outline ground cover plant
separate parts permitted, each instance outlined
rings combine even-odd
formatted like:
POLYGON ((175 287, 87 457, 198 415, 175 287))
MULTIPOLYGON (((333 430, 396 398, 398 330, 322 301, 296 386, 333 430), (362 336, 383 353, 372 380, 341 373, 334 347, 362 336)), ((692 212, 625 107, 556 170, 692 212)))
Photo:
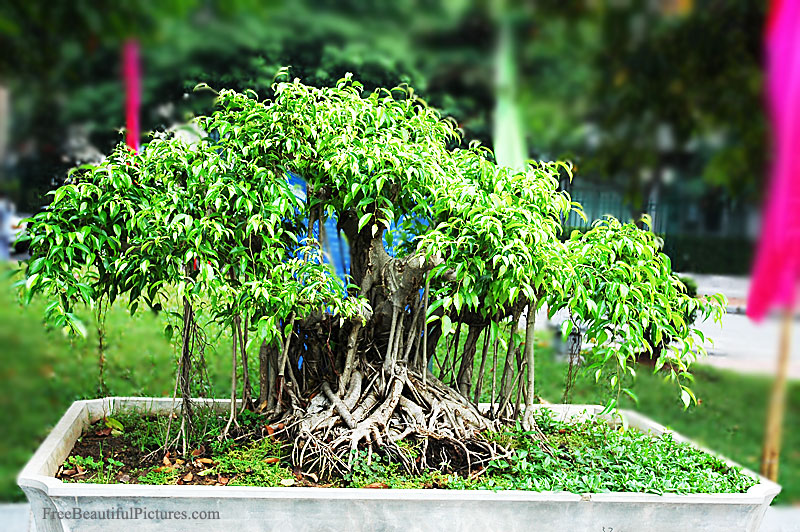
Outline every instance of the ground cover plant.
POLYGON ((260 102, 253 93, 219 92, 217 112, 197 122, 208 136, 193 144, 170 135, 157 135, 136 154, 121 146, 101 164, 73 171, 69 182, 55 191, 50 206, 30 222, 30 254, 20 286, 25 302, 40 293, 50 299, 45 312, 50 323, 81 335, 86 330, 75 309, 87 304, 96 316, 101 389, 104 385, 104 325, 109 307, 123 298, 133 314, 151 310, 166 315, 179 352, 175 391, 185 405, 179 420, 168 424, 159 451, 185 461, 206 432, 192 397, 209 393, 206 352, 212 327, 230 331, 230 397, 235 400, 216 440, 226 442, 245 430, 247 411, 282 429, 291 447, 291 468, 325 481, 353 475, 361 451, 382 456, 413 474, 445 470, 470 475, 472 468, 509 454, 482 434, 518 424, 539 450, 553 457, 557 452, 535 420, 536 389, 534 316, 537 309, 570 311, 564 334, 577 326, 593 346, 588 362, 595 377, 623 395, 636 358, 669 337, 673 344, 659 353, 654 368, 666 372, 685 406, 692 402, 688 366, 703 351, 703 336, 683 316, 720 319, 724 301, 720 295, 702 301, 689 297, 651 231, 609 218, 560 241, 561 219, 580 208, 557 185, 569 173, 569 164, 538 162, 518 171, 497 166, 490 151, 478 145, 462 148, 458 129, 405 87, 362 94, 359 83, 346 76, 335 87, 315 89, 296 81, 275 83, 273 100, 260 102), (350 276, 338 280, 328 262, 324 221, 333 216, 350 247, 350 276), (477 408, 482 388, 488 384, 490 412, 477 408), (298 192, 288 184, 290 174, 304 177, 306 189, 298 192), (258 369, 251 374, 251 359, 257 350, 258 369), (523 330, 510 327, 527 315, 523 330), (415 459, 407 452, 409 446, 420 449, 415 459))
MULTIPOLYGON (((232 445, 231 440, 212 439, 192 450, 188 457, 174 458, 157 454, 167 421, 133 413, 98 421, 84 433, 57 475, 66 482, 217 485, 346 487, 365 488, 415 488, 565 491, 576 493, 620 492, 671 493, 729 493, 744 492, 759 481, 718 459, 685 443, 676 442, 669 433, 657 438, 630 428, 613 428, 601 420, 566 421, 555 419, 549 410, 540 410, 533 418, 556 452, 552 454, 542 449, 535 438, 518 424, 498 432, 486 432, 481 435, 503 455, 460 473, 445 467, 417 473, 410 471, 404 463, 380 451, 354 450, 350 471, 340 478, 323 480, 292 465, 293 442, 282 439, 283 424, 264 426, 259 416, 245 416, 243 423, 253 429, 238 436, 239 445, 232 445)), ((422 450, 420 446, 406 442, 401 450, 410 459, 419 460, 422 450)), ((212 433, 224 430, 225 417, 211 415, 212 433)))

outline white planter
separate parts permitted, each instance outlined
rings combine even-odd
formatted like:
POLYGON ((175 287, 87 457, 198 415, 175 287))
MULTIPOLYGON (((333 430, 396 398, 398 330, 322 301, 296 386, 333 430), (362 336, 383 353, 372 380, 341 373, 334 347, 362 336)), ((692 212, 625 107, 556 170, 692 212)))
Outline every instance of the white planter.
MULTIPOLYGON (((574 494, 565 492, 347 489, 337 488, 282 488, 193 486, 107 485, 65 483, 53 477, 85 427, 106 415, 125 410, 168 412, 173 408, 172 399, 108 398, 74 402, 22 471, 17 480, 30 502, 37 532, 50 532, 124 530, 128 532, 182 530, 204 531, 229 530, 239 532, 274 530, 287 531, 365 531, 388 530, 417 531, 461 530, 492 531, 581 531, 610 532, 698 530, 727 532, 758 530, 770 501, 780 492, 780 486, 764 478, 744 494, 655 495, 630 493, 574 494), (173 517, 153 515, 153 511, 173 512, 173 517), (195 512, 213 513, 203 520, 195 512)), ((620 411, 623 423, 661 435, 666 428, 634 412, 620 411)), ((597 414, 602 407, 591 405, 546 405, 563 418, 597 414)), ((228 400, 210 401, 221 410, 228 410, 228 400)), ((676 440, 687 440, 673 433, 676 440)))

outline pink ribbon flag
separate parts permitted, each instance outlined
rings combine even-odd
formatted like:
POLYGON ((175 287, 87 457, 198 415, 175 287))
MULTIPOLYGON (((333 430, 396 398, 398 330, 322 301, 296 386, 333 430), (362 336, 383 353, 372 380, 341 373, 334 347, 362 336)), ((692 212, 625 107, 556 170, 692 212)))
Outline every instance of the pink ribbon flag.
POLYGON ((772 126, 773 156, 768 195, 765 199, 761 231, 748 299, 747 314, 753 320, 761 320, 774 306, 790 312, 797 297, 797 281, 800 276, 800 0, 772 0, 765 38, 766 56, 766 93, 772 126))
POLYGON ((139 125, 139 110, 141 101, 141 86, 139 56, 139 47, 137 41, 133 40, 129 40, 124 44, 123 53, 123 74, 126 96, 126 143, 135 153, 139 148, 139 138, 140 134, 139 125))

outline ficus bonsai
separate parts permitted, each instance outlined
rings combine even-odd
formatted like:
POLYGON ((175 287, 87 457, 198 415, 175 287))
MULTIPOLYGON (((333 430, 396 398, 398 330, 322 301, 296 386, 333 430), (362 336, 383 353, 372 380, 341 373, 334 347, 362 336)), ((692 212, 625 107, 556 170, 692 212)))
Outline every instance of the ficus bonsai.
MULTIPOLYGON (((180 436, 192 433, 192 383, 200 375, 204 323, 213 321, 231 329, 232 396, 235 400, 241 371, 242 406, 283 424, 293 443, 293 463, 325 475, 347 471, 352 449, 378 447, 413 470, 437 466, 440 459, 476 464, 496 456, 496 447, 480 433, 516 419, 535 436, 537 432, 531 406, 536 402, 534 320, 537 309, 569 310, 565 334, 578 322, 591 350, 587 359, 598 379, 605 373, 619 393, 636 357, 669 335, 673 344, 660 353, 655 369, 666 365, 686 404, 692 399, 683 383, 689 363, 704 351, 702 334, 682 318, 689 312, 719 320, 724 302, 721 295, 702 300, 688 296, 651 231, 609 218, 560 241, 563 217, 581 208, 557 187, 561 176, 570 174, 570 164, 538 162, 519 172, 496 165, 491 151, 477 144, 462 149, 457 123, 440 115, 406 87, 363 94, 359 83, 347 76, 334 87, 317 89, 296 81, 275 83, 273 98, 261 102, 254 93, 218 92, 217 111, 196 121, 206 136, 194 144, 168 134, 158 134, 136 154, 121 145, 98 166, 74 169, 68 183, 53 192, 52 203, 29 223, 31 259, 24 268, 23 298, 39 293, 51 299, 46 316, 51 323, 80 333, 81 325, 72 311, 78 303, 101 309, 124 297, 132 314, 145 307, 170 314, 181 333, 177 386, 184 404, 180 436), (351 266, 346 282, 337 277, 328 263, 324 222, 333 217, 349 245, 351 266), (404 439, 414 440, 424 450, 420 462, 409 460, 397 444, 404 439), (480 389, 490 379, 490 409, 479 410, 480 389), (307 185, 301 194, 289 185, 288 175, 302 176, 307 185), (249 358, 258 350, 258 377, 249 375, 249 358)), ((232 401, 229 425, 236 422, 236 403, 232 401)))

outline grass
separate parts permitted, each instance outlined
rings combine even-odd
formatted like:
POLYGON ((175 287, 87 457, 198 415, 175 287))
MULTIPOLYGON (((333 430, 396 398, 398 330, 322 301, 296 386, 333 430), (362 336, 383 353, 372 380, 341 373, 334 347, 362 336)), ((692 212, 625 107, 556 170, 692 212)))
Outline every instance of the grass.
MULTIPOLYGON (((88 313, 80 314, 86 319, 89 332, 87 339, 72 340, 56 330, 46 330, 42 323, 44 302, 36 301, 29 307, 20 307, 11 289, 12 280, 0 279, 0 374, 5 387, 0 399, 0 422, 6 429, 0 444, 0 501, 25 500, 16 483, 16 475, 38 445, 73 400, 98 396, 96 341, 88 313)), ((639 398, 638 406, 626 397, 620 397, 620 407, 634 408, 681 433, 751 469, 758 469, 770 379, 697 366, 693 388, 700 402, 685 412, 674 387, 646 370, 640 370, 634 389, 639 398)), ((107 316, 107 393, 114 395, 171 396, 174 385, 175 351, 164 335, 162 317, 147 312, 132 319, 124 308, 114 307, 107 316)), ((800 503, 800 432, 792 429, 800 425, 800 381, 790 383, 779 481, 785 488, 777 500, 782 503, 800 503)), ((560 402, 566 365, 553 359, 551 347, 543 344, 537 350, 536 376, 540 395, 554 402, 560 402)), ((225 335, 211 342, 221 345, 219 354, 212 348, 206 353, 212 395, 225 396, 230 361, 225 335)), ((606 403, 609 394, 595 385, 591 376, 579 375, 572 393, 573 403, 606 403)))
MULTIPOLYGON (((86 339, 71 339, 59 330, 47 330, 43 323, 45 302, 37 299, 28 307, 19 306, 12 288, 12 281, 6 274, 10 268, 0 264, 0 380, 3 384, 3 392, 0 396, 0 426, 5 428, 0 444, 0 501, 24 501, 24 495, 16 485, 16 475, 73 400, 98 397, 97 341, 90 312, 78 312, 87 324, 88 334, 86 339)), ((148 396, 171 396, 174 388, 175 351, 163 332, 162 318, 152 313, 143 313, 132 318, 124 308, 116 306, 109 311, 106 322, 107 334, 107 352, 106 379, 109 395, 148 396)), ((212 349, 207 355, 212 392, 223 396, 229 375, 227 350, 219 357, 212 349)))

